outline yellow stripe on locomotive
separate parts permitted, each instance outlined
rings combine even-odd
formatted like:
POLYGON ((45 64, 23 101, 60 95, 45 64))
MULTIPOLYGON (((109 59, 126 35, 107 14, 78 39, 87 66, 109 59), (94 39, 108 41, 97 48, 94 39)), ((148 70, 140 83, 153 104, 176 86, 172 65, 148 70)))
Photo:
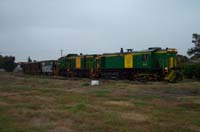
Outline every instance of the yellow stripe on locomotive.
POLYGON ((125 54, 124 57, 124 67, 127 68, 133 68, 133 54, 125 54))

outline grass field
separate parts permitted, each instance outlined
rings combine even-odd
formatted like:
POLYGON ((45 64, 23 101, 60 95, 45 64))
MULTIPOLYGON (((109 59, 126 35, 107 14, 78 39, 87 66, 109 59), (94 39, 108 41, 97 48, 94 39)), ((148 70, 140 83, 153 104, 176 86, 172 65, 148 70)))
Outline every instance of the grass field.
POLYGON ((188 80, 178 83, 155 82, 141 83, 125 81, 101 80, 101 86, 90 86, 90 79, 70 79, 66 80, 45 78, 46 77, 30 76, 26 75, 0 72, 0 132, 200 132, 200 82, 188 80))

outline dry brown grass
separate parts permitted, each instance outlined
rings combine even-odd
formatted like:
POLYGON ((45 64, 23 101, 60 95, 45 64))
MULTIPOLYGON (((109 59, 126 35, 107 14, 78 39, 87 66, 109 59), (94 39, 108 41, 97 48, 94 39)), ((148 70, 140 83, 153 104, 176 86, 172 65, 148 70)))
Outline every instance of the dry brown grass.
POLYGON ((120 113, 121 117, 124 119, 133 120, 135 122, 144 122, 149 120, 149 117, 143 114, 141 114, 134 112, 129 112, 125 113, 120 113))
POLYGON ((149 82, 144 84, 136 82, 126 81, 101 80, 101 86, 89 86, 90 80, 88 79, 54 79, 46 77, 32 76, 20 74, 4 73, 0 73, 0 132, 7 132, 79 132, 134 132, 157 132, 161 131, 170 132, 196 132, 200 131, 200 82, 193 81, 189 81, 172 84, 164 82, 149 82))
POLYGON ((132 106, 134 105, 129 102, 125 101, 107 101, 103 104, 110 106, 124 107, 127 107, 132 106))

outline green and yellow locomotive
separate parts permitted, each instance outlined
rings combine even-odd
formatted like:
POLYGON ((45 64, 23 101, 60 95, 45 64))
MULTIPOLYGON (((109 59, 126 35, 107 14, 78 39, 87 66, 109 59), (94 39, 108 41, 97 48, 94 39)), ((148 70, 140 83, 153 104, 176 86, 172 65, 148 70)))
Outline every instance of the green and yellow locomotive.
POLYGON ((97 67, 96 63, 97 57, 99 55, 85 55, 69 54, 68 56, 62 57, 58 60, 60 75, 70 77, 90 77, 94 75, 97 67))
POLYGON ((147 50, 139 51, 134 51, 130 49, 125 52, 121 49, 121 52, 115 53, 107 53, 100 55, 95 54, 93 55, 84 55, 70 54, 66 56, 61 58, 59 62, 60 75, 64 75, 69 77, 73 76, 78 77, 92 77, 111 78, 109 79, 117 78, 121 79, 140 80, 162 80, 164 79, 169 81, 173 81, 177 79, 176 72, 177 72, 176 65, 176 57, 177 51, 174 49, 163 49, 154 47, 147 50))

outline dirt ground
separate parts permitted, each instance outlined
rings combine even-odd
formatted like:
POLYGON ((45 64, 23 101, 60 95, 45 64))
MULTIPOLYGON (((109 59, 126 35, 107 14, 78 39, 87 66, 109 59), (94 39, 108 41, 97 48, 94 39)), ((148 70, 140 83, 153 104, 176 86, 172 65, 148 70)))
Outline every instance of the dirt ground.
POLYGON ((200 82, 192 80, 185 80, 178 83, 156 82, 148 82, 144 83, 127 81, 128 80, 100 80, 100 86, 90 86, 90 79, 76 78, 71 79, 63 78, 51 78, 10 73, 0 72, 0 132, 200 132, 200 82))

